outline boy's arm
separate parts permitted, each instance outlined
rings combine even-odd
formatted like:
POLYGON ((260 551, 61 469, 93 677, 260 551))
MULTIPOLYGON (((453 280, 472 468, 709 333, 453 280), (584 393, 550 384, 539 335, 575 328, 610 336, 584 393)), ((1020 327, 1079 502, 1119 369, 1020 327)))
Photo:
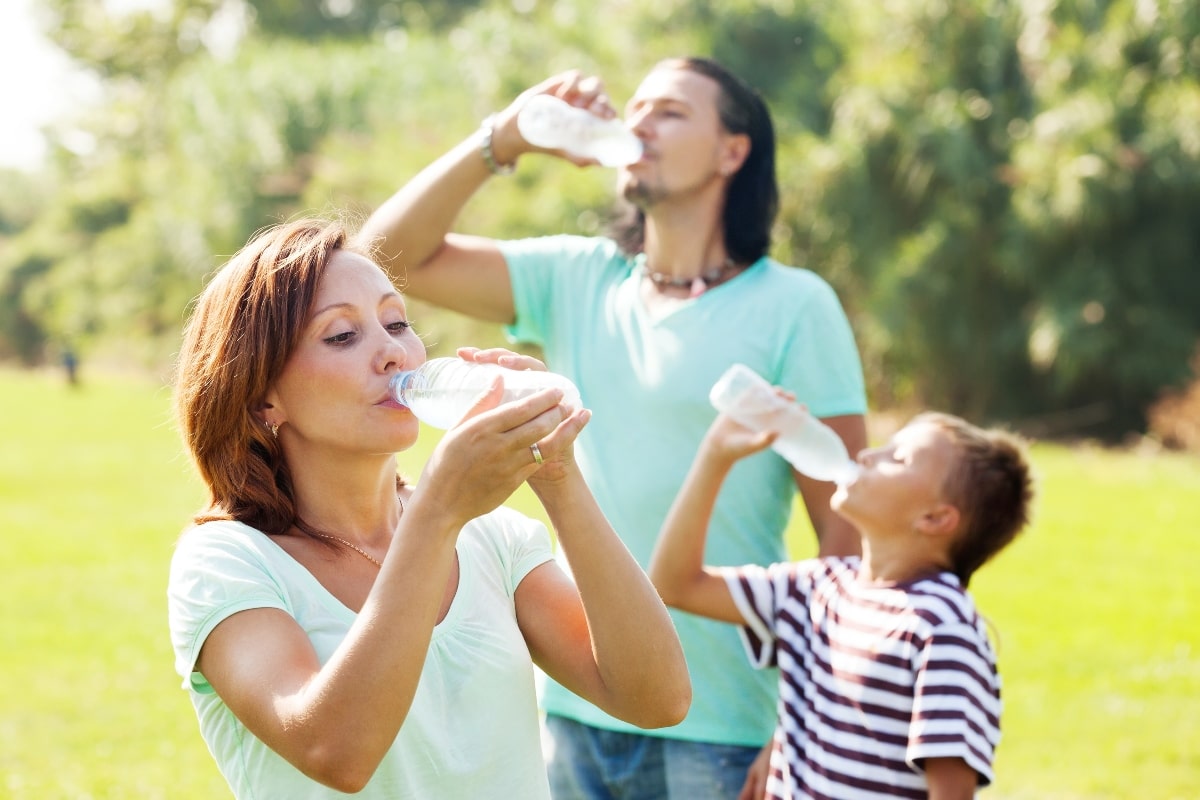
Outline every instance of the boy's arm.
MULTIPOLYGON (((832 510, 830 501, 836 487, 832 482, 816 480, 793 469, 795 482, 803 500, 804 506, 817 537, 819 557, 861 555, 861 538, 859 532, 850 522, 832 510)), ((842 440, 852 459, 868 445, 865 415, 843 415, 821 418, 821 422, 834 430, 842 440)))
POLYGON ((707 531, 717 496, 729 471, 737 459, 766 448, 776 437, 771 433, 755 433, 720 414, 709 429, 683 485, 666 518, 650 562, 648 573, 664 602, 678 609, 709 618, 736 624, 744 622, 725 581, 717 569, 705 566, 703 560, 707 531))
POLYGON ((975 797, 978 781, 978 776, 975 770, 960 758, 930 758, 925 760, 924 767, 929 791, 928 796, 929 800, 969 800, 975 797))

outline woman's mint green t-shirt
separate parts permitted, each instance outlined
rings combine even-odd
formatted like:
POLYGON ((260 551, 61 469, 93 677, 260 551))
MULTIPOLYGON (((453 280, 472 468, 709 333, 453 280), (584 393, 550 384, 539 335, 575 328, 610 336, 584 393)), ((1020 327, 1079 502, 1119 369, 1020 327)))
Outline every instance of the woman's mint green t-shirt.
MULTIPOLYGON (((395 741, 367 787, 356 798, 387 800, 461 797, 506 799, 550 797, 541 749, 533 663, 515 619, 514 590, 528 572, 553 558, 549 534, 541 523, 503 507, 464 526, 457 543, 460 574, 458 589, 445 618, 435 628, 412 707, 395 741)), ((172 561, 168 591, 170 628, 177 670, 197 712, 203 738, 238 800, 321 800, 348 796, 311 780, 247 731, 194 666, 203 642, 216 625, 236 612, 257 608, 278 608, 292 616, 307 634, 323 664, 343 641, 357 615, 331 595, 308 571, 262 533, 236 522, 213 522, 196 527, 182 535, 172 561)))

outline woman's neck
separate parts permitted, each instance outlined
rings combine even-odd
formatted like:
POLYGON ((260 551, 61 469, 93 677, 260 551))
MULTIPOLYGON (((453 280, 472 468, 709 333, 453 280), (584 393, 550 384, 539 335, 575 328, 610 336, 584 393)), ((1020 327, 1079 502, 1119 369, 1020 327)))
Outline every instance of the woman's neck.
POLYGON ((393 535, 402 508, 396 491, 396 466, 394 457, 388 457, 385 463, 370 467, 361 464, 356 468, 348 464, 332 464, 324 460, 319 466, 291 468, 298 515, 309 525, 319 530, 334 532, 345 539, 370 543, 393 535))

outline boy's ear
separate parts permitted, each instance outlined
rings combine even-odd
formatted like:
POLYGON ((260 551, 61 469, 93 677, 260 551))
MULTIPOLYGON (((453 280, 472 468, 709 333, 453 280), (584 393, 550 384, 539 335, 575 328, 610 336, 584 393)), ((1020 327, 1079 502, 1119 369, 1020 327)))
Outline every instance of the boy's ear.
POLYGON ((932 535, 949 535, 957 531, 961 517, 959 510, 955 506, 945 503, 940 503, 921 516, 917 521, 918 530, 922 533, 932 535))

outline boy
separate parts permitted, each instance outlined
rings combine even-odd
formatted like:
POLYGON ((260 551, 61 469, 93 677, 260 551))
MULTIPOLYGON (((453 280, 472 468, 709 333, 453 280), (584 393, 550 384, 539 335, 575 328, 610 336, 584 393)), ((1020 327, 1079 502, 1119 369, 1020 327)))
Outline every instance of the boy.
POLYGON ((1032 490, 1030 470, 1021 441, 1000 431, 985 431, 947 414, 920 414, 883 446, 860 453, 858 477, 835 492, 830 506, 859 530, 863 556, 815 559, 769 566, 715 567, 703 565, 706 533, 723 481, 737 460, 768 447, 776 434, 754 433, 721 414, 711 427, 665 523, 650 564, 650 577, 668 605, 705 617, 738 624, 750 659, 757 667, 780 667, 780 698, 766 790, 768 798, 968 798, 992 780, 992 757, 999 738, 999 684, 992 648, 966 587, 973 572, 1014 538, 1027 522, 1032 490))

